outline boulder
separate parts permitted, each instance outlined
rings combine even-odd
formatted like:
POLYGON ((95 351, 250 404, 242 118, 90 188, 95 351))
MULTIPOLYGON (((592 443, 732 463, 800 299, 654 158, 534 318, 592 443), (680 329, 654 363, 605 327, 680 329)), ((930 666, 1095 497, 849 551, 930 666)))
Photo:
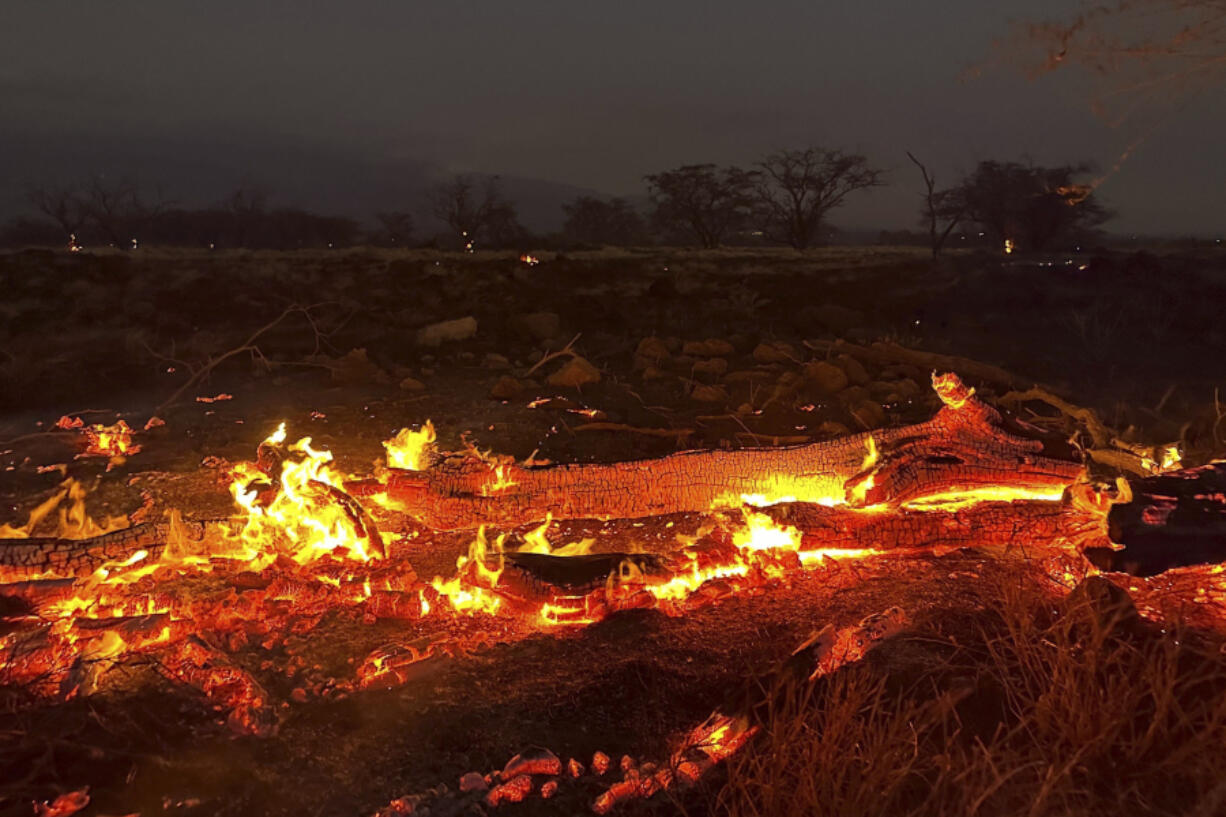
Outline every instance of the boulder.
POLYGON ((685 343, 682 349, 682 354, 698 357, 727 357, 735 354, 735 349, 732 344, 722 339, 710 338, 703 341, 692 341, 685 343))
POLYGON ((418 330, 416 336, 416 341, 419 346, 430 347, 438 347, 444 343, 461 341, 471 338, 476 334, 478 326, 476 319, 472 316, 467 316, 462 318, 431 324, 418 330))
POLYGON ((583 357, 574 356, 560 369, 548 377, 547 381, 551 386, 569 388, 580 388, 585 385, 597 383, 601 380, 601 372, 583 357))
POLYGON ((514 377, 508 376, 503 376, 496 381, 491 388, 489 394, 491 398, 502 400, 509 400, 516 399, 524 392, 526 387, 524 383, 514 377))
POLYGON ((804 367, 805 377, 816 385, 821 394, 832 396, 840 392, 849 385, 849 378, 842 368, 826 361, 812 361, 804 367))

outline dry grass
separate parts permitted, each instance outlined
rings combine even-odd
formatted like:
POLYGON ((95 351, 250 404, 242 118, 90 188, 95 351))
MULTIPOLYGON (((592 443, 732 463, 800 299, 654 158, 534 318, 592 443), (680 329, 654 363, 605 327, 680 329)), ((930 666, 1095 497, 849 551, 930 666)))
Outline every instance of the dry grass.
POLYGON ((1205 817, 1226 813, 1226 660, 1219 649, 1188 634, 1161 633, 1137 622, 1129 604, 1124 612, 1077 593, 1056 611, 1035 602, 1036 595, 1004 589, 988 619, 955 633, 933 629, 885 644, 876 656, 818 683, 775 690, 764 706, 765 731, 756 746, 731 763, 719 806, 734 817, 753 815, 916 815, 1191 815, 1205 817))

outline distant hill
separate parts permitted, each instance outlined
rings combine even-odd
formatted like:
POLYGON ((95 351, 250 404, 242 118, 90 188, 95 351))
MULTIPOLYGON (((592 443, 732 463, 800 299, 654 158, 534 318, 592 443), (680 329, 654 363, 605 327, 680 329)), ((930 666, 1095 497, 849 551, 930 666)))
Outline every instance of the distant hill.
MULTIPOLYGON (((6 166, 0 177, 0 220, 30 212, 23 193, 26 183, 83 181, 97 174, 122 177, 133 173, 147 191, 159 185, 165 198, 185 206, 203 206, 221 201, 242 184, 255 184, 268 191, 269 207, 294 206, 323 214, 348 216, 371 224, 375 211, 406 210, 413 213, 422 235, 435 227, 422 193, 432 184, 451 176, 447 169, 422 161, 364 157, 324 147, 287 144, 254 144, 248 140, 230 143, 186 137, 170 141, 136 141, 126 138, 56 136, 37 140, 0 129, 0 153, 6 166)), ((605 196, 597 191, 539 179, 502 176, 502 191, 518 208, 521 223, 534 232, 556 231, 563 222, 562 205, 580 195, 605 196)))

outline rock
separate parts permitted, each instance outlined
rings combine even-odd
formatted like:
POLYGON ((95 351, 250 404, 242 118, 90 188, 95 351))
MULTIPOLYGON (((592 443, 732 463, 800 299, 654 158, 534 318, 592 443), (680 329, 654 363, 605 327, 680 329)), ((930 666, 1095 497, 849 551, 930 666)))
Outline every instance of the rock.
POLYGON ((557 387, 579 388, 583 386, 596 383, 601 380, 601 372, 585 359, 579 356, 574 356, 560 369, 552 374, 547 380, 550 385, 557 387))
POLYGON ((516 315, 510 319, 509 323, 511 328, 521 335, 538 340, 549 340, 558 336, 561 328, 561 319, 556 313, 548 312, 536 312, 516 315))
POLYGON ((419 346, 432 347, 437 347, 446 342, 455 342, 465 340, 474 336, 477 331, 477 320, 471 316, 435 323, 419 329, 416 335, 416 341, 419 346))
POLYGON ((762 382, 771 380, 774 376, 772 372, 760 370, 742 370, 728 373, 724 378, 724 382, 729 384, 762 382))
POLYGON ((835 304, 829 303, 815 307, 812 311, 813 316, 824 326, 835 333, 844 333, 863 324, 865 317, 862 312, 835 304))
POLYGON ((491 388, 489 394, 491 398, 502 400, 513 400, 520 396, 524 391, 526 387, 522 382, 515 378, 510 376, 502 376, 491 388))
POLYGON ((484 368, 496 370, 505 370, 511 367, 510 361, 503 355, 496 353, 487 353, 483 359, 482 365, 484 368))
POLYGON ((671 373, 654 366, 648 366, 642 372, 641 376, 644 381, 656 381, 670 379, 674 377, 671 373))
MULTIPOLYGON (((668 360, 671 356, 668 346, 662 339, 653 336, 643 338, 639 343, 634 353, 636 361, 643 361, 647 364, 656 365, 668 360)), ((639 366, 635 368, 646 368, 646 365, 639 366)))
POLYGON ((329 366, 332 380, 336 383, 350 385, 373 383, 386 383, 389 379, 387 374, 373 362, 370 361, 364 348, 351 349, 345 356, 333 361, 329 366))
POLYGON ((488 789, 488 785, 481 774, 477 772, 469 772, 462 776, 459 781, 459 789, 462 792, 479 791, 484 791, 488 789))
POLYGON ((874 381, 865 386, 874 400, 882 401, 886 400, 888 396, 896 391, 894 382, 874 381))
POLYGON ((683 354, 698 357, 727 357, 735 354, 735 349, 732 344, 725 340, 713 338, 702 341, 692 341, 685 343, 681 350, 683 354))
POLYGON ((795 359, 796 354, 795 349, 791 344, 780 342, 762 342, 755 347, 752 353, 754 360, 759 363, 777 363, 795 359))
POLYGON ((718 377, 724 374, 728 367, 728 361, 723 358, 716 357, 694 363, 691 370, 697 374, 704 374, 718 377))
POLYGON ((826 361, 812 361, 806 365, 804 370, 806 378, 813 382, 822 394, 831 396, 841 391, 849 385, 849 379, 846 373, 839 367, 826 361))
POLYGON ((862 386, 854 385, 848 387, 838 394, 838 399, 846 406, 852 406, 864 400, 872 399, 868 389, 862 386))
POLYGON ((1130 595, 1123 589, 1101 576, 1090 576, 1081 581, 1060 604, 1062 611, 1074 626, 1073 630, 1079 637, 1093 639, 1104 632, 1117 637, 1135 634, 1143 628, 1143 622, 1130 595))
POLYGON ((872 400, 862 400, 848 409, 854 419, 859 423, 864 430, 871 430, 879 428, 884 425, 886 418, 884 410, 881 405, 872 400))
POLYGON ((562 761, 552 752, 547 749, 539 748, 532 748, 514 756, 508 761, 501 774, 502 780, 508 780, 521 775, 543 775, 556 776, 562 773, 562 761))
POLYGON ((870 382, 871 378, 867 370, 862 363, 853 357, 845 354, 837 356, 836 362, 843 370, 847 376, 850 383, 857 385, 865 385, 870 382))
POLYGON ((729 400, 729 396, 726 390, 721 386, 716 386, 704 384, 695 384, 690 393, 690 397, 698 402, 717 403, 723 404, 729 400))
POLYGON ((849 429, 844 424, 834 421, 824 421, 816 430, 821 434, 828 435, 832 437, 838 437, 845 436, 851 433, 849 429))
POLYGON ((419 392, 427 389, 426 384, 412 377, 404 377, 399 384, 400 391, 411 392, 419 392))
POLYGON ((925 390, 914 380, 910 378, 904 378, 893 383, 895 391, 904 398, 913 398, 923 394, 925 390))

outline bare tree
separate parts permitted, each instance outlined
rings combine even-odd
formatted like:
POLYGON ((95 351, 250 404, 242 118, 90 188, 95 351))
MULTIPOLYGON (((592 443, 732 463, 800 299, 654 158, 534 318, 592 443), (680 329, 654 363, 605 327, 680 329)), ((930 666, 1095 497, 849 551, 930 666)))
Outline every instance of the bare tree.
POLYGON ((236 246, 245 247, 259 240, 258 233, 266 221, 266 207, 268 199, 268 192, 263 186, 248 182, 240 185, 223 203, 223 209, 229 213, 233 228, 232 240, 236 246))
POLYGON ((401 247, 409 245, 414 227, 412 214, 402 211, 384 211, 376 213, 376 218, 380 225, 383 238, 393 246, 401 247))
POLYGON ((1012 242, 1018 247, 1029 250, 1044 250, 1058 241, 1071 239, 1111 218, 1111 213, 1098 203, 1091 185, 1076 182, 1076 178, 1092 170, 1088 164, 1068 165, 1050 168, 1011 162, 982 161, 960 185, 957 194, 965 204, 965 220, 979 224, 997 242, 1012 242))
POLYGON ((434 216, 447 225, 463 244, 466 250, 472 251, 479 241, 489 240, 493 243, 506 242, 510 235, 522 231, 517 222, 514 205, 502 198, 497 177, 488 177, 479 190, 475 180, 471 176, 459 175, 450 181, 436 185, 427 192, 434 216))
POLYGON ((747 222, 754 200, 753 192, 757 174, 734 167, 718 168, 714 163, 685 166, 645 177, 655 206, 653 220, 656 226, 667 234, 686 235, 704 248, 716 248, 732 232, 743 227, 747 222))
POLYGON ((56 186, 52 185, 38 186, 30 185, 27 190, 27 197, 31 204, 41 213, 52 220, 63 231, 65 238, 71 241, 80 233, 87 220, 88 216, 84 199, 79 188, 74 186, 56 186))
POLYGON ((142 198, 139 187, 133 177, 123 177, 109 182, 103 175, 93 178, 84 195, 85 209, 90 221, 110 243, 117 247, 132 247, 138 237, 136 233, 149 225, 168 205, 158 190, 151 201, 142 198))
POLYGON ((959 188, 937 190, 935 178, 921 161, 908 150, 905 155, 920 169, 926 189, 924 216, 929 232, 932 256, 934 259, 938 257, 948 237, 961 221, 966 212, 966 201, 959 188))
POLYGON ((588 196, 582 196, 563 206, 566 219, 563 229, 564 236, 570 241, 583 244, 625 246, 641 243, 645 232, 643 219, 626 200, 619 198, 604 200, 588 196))
POLYGON ((881 184, 882 171, 869 167, 866 157, 823 148, 812 147, 801 150, 781 151, 768 156, 756 165, 762 170, 757 187, 757 196, 765 233, 774 240, 782 241, 797 249, 805 249, 820 239, 820 229, 827 213, 841 205, 850 193, 881 184))

